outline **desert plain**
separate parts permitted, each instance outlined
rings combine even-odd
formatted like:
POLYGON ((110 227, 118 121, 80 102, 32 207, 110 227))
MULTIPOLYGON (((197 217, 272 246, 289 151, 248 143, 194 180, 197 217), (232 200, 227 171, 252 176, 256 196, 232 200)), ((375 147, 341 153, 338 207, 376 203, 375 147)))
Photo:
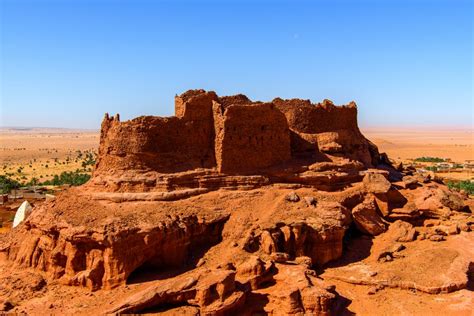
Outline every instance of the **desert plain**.
POLYGON ((361 129, 364 134, 368 138, 378 146, 381 152, 386 152, 391 159, 400 160, 407 160, 414 159, 418 157, 433 157, 448 158, 455 162, 461 163, 470 160, 474 160, 474 130, 467 128, 454 128, 444 127, 439 128, 431 127, 418 128, 414 127, 367 127, 361 129))
POLYGON ((97 150, 99 139, 99 133, 94 130, 82 130, 50 128, 2 128, 0 131, 0 174, 10 174, 12 178, 20 182, 27 182, 36 177, 40 182, 51 179, 53 176, 65 171, 74 171, 82 167, 82 158, 89 152, 94 154, 97 150))
MULTIPOLYGON (((78 159, 78 152, 96 154, 98 148, 100 135, 98 130, 39 128, 1 128, 0 134, 0 174, 11 173, 16 180, 28 181, 34 177, 40 180, 47 180, 64 171, 74 171, 82 167, 82 159, 78 159), (17 171, 22 168, 21 173, 17 171)), ((412 163, 414 159, 421 157, 437 157, 450 160, 456 163, 474 162, 474 130, 467 128, 435 128, 397 127, 362 127, 361 131, 367 138, 377 145, 380 151, 388 154, 389 158, 397 162, 412 163)), ((474 175, 470 170, 461 172, 439 173, 441 177, 449 179, 464 180, 474 179, 474 175)))

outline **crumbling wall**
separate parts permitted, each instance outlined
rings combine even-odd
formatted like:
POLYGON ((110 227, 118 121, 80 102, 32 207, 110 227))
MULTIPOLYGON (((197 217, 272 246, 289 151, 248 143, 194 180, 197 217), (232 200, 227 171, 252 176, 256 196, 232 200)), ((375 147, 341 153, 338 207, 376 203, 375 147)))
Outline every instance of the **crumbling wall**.
POLYGON ((187 121, 205 121, 207 124, 212 118, 212 102, 217 100, 218 98, 215 92, 211 91, 208 92, 204 90, 200 89, 201 90, 190 90, 178 96, 175 96, 175 116, 179 118, 183 118, 187 121))
POLYGON ((214 153, 214 128, 212 112, 212 103, 217 97, 214 92, 199 92, 191 91, 176 98, 176 111, 177 116, 165 118, 150 116, 144 116, 125 122, 120 122, 118 118, 110 118, 106 116, 102 124, 98 163, 96 168, 97 172, 103 172, 109 170, 122 170, 133 169, 152 170, 164 173, 168 173, 201 168, 210 168, 216 165, 214 153))
POLYGON ((363 136, 358 127, 357 118, 357 107, 355 102, 351 102, 347 105, 335 106, 331 100, 325 100, 321 103, 313 104, 308 100, 295 99, 285 100, 278 98, 272 101, 279 110, 284 113, 291 131, 291 149, 293 157, 308 157, 315 156, 320 152, 335 155, 343 155, 349 158, 363 162, 368 167, 378 164, 378 152, 375 146, 363 136))
POLYGON ((335 106, 329 99, 314 105, 308 100, 293 99, 289 100, 275 99, 271 103, 253 102, 244 95, 218 97, 215 93, 202 90, 190 90, 175 98, 175 116, 166 118, 150 116, 144 116, 125 122, 120 122, 119 116, 113 117, 106 116, 102 124, 99 157, 95 171, 100 173, 131 169, 150 170, 162 173, 171 173, 199 168, 211 168, 218 167, 218 172, 242 174, 257 173, 262 169, 282 163, 292 158, 309 157, 316 161, 328 159, 327 155, 338 155, 363 162, 368 167, 377 164, 378 154, 377 148, 360 133, 357 124, 357 106, 352 102, 344 106, 335 106))
POLYGON ((284 113, 288 121, 290 129, 300 133, 314 134, 318 133, 329 132, 343 129, 358 130, 357 119, 357 109, 356 105, 353 101, 347 105, 340 106, 336 106, 329 100, 325 100, 321 103, 313 104, 308 100, 293 99, 289 100, 284 100, 277 98, 272 101, 278 109, 284 113))
POLYGON ((214 117, 216 132, 216 159, 219 172, 227 173, 258 173, 262 168, 266 168, 286 161, 291 158, 290 147, 290 141, 288 125, 285 116, 271 103, 259 103, 248 105, 237 104, 224 106, 214 102, 214 117))

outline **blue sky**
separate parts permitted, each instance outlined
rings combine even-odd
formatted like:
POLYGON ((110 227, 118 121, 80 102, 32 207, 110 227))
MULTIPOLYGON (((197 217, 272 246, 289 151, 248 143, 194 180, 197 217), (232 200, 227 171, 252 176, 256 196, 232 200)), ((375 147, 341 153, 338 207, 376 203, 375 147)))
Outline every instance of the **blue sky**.
POLYGON ((243 93, 256 100, 270 100, 275 96, 307 98, 317 102, 327 97, 339 105, 355 99, 359 107, 359 121, 362 126, 441 126, 473 127, 473 2, 468 0, 352 1, 156 1, 71 0, 0 0, 1 20, 0 65, 1 83, 1 126, 98 128, 104 113, 120 113, 123 120, 142 115, 173 115, 173 96, 193 88, 202 88, 215 91, 220 95, 243 93))

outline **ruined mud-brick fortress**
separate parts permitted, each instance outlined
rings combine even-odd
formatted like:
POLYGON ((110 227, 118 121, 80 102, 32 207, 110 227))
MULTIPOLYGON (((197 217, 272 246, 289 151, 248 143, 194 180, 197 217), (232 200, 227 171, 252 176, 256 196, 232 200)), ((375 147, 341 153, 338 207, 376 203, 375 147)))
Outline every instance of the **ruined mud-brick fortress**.
POLYGON ((342 155, 361 162, 367 167, 377 164, 378 154, 376 147, 363 137, 358 128, 357 121, 357 109, 354 102, 341 106, 335 106, 330 100, 325 100, 321 103, 313 104, 308 100, 295 99, 285 100, 277 98, 270 102, 253 102, 243 95, 218 97, 214 91, 191 90, 175 98, 175 117, 142 116, 129 121, 121 122, 118 115, 110 118, 107 113, 102 123, 99 156, 96 172, 133 169, 151 170, 161 173, 173 173, 202 168, 213 169, 220 173, 233 174, 257 174, 269 168, 300 160, 327 161, 328 157, 342 155))

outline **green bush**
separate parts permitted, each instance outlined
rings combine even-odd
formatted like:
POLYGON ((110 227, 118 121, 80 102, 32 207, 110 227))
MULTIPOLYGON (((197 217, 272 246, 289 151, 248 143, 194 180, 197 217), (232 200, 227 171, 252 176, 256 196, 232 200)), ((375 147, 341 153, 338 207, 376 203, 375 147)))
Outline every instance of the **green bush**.
POLYGON ((81 185, 85 183, 89 180, 91 176, 89 174, 81 173, 77 172, 62 172, 59 176, 55 174, 52 180, 48 180, 42 183, 44 185, 62 185, 67 184, 75 186, 77 186, 81 185))
POLYGON ((469 180, 464 180, 466 181, 455 182, 451 182, 451 181, 447 183, 448 187, 451 189, 459 190, 463 190, 470 195, 474 195, 474 182, 472 182, 469 180))
POLYGON ((91 165, 91 166, 95 165, 96 161, 93 153, 87 153, 82 163, 81 164, 84 169, 86 169, 87 166, 91 165))
POLYGON ((17 181, 12 179, 5 175, 0 175, 0 193, 3 194, 7 194, 11 192, 11 190, 16 189, 17 189, 20 187, 20 183, 17 181))
POLYGON ((445 162, 445 159, 437 157, 420 157, 418 158, 417 158, 413 161, 420 162, 445 162))

